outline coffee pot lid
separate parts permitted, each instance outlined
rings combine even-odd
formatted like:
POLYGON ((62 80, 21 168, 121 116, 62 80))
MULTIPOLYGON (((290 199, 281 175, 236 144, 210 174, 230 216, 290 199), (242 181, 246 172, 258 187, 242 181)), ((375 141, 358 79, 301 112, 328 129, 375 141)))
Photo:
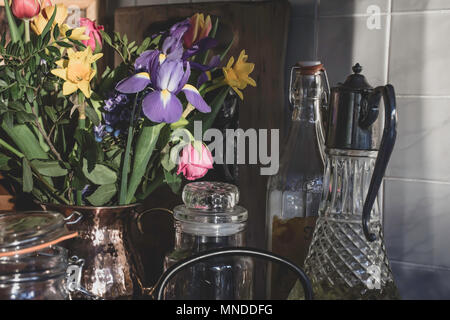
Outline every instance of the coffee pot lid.
POLYGON ((0 214, 0 258, 33 252, 37 251, 56 244, 60 242, 78 236, 77 232, 71 232, 67 229, 68 219, 63 217, 60 213, 40 211, 34 212, 13 212, 0 214))
POLYGON ((348 76, 345 82, 339 86, 341 88, 354 91, 367 90, 373 89, 373 87, 367 82, 366 78, 361 72, 363 68, 362 67, 359 63, 356 63, 352 68, 352 69, 354 73, 348 76))

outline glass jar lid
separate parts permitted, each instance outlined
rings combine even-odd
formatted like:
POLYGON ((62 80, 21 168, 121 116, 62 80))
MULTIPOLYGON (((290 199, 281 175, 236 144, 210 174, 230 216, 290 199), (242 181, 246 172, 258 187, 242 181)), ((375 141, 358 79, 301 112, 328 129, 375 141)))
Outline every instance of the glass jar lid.
POLYGON ((68 220, 72 217, 64 218, 60 213, 50 212, 38 212, 4 213, 0 214, 0 257, 29 253, 35 251, 54 245, 60 242, 77 236, 77 232, 70 232, 67 228, 68 220))
POLYGON ((185 205, 180 205, 174 208, 174 216, 176 220, 181 222, 186 227, 184 231, 189 230, 190 233, 196 233, 206 235, 224 235, 234 233, 244 229, 248 217, 248 213, 246 209, 236 204, 239 202, 239 191, 237 187, 230 184, 219 182, 195 182, 186 185, 183 191, 182 199, 185 205))

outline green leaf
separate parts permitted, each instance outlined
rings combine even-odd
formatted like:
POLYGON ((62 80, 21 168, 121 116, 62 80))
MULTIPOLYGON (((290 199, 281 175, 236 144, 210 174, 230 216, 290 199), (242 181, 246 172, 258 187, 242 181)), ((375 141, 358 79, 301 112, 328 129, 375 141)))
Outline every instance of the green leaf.
POLYGON ((105 184, 107 185, 102 185, 99 187, 97 189, 93 194, 86 198, 93 206, 102 206, 109 202, 117 193, 117 188, 115 184, 105 184))
POLYGON ((58 24, 54 27, 53 32, 53 38, 56 39, 58 38, 60 34, 60 30, 58 24))
POLYGON ((53 13, 51 17, 41 34, 42 35, 46 35, 50 30, 52 26, 56 16, 57 11, 57 7, 56 5, 53 13))
POLYGON ((57 119, 57 115, 54 107, 48 106, 44 106, 44 110, 47 115, 48 115, 52 122, 56 122, 57 119))
POLYGON ((86 105, 85 111, 87 116, 92 123, 96 126, 97 126, 100 124, 100 120, 97 113, 94 109, 94 108, 89 105, 86 105))
POLYGON ((158 140, 161 129, 166 125, 163 123, 158 125, 150 126, 144 126, 138 138, 135 149, 135 153, 132 170, 127 193, 126 202, 127 204, 131 202, 140 183, 141 183, 142 179, 145 174, 150 158, 155 148, 156 143, 158 140))
POLYGON ((7 171, 11 169, 8 163, 11 159, 11 158, 3 154, 0 154, 0 170, 5 171, 7 171))
POLYGON ((169 152, 163 155, 161 159, 161 164, 166 171, 170 171, 174 169, 176 166, 176 164, 171 161, 171 156, 170 158, 171 153, 169 152))
POLYGON ((62 41, 58 41, 56 42, 59 46, 67 48, 71 48, 73 47, 72 44, 62 41))
POLYGON ((11 101, 9 104, 9 108, 16 111, 21 111, 25 110, 25 106, 19 101, 11 101))
POLYGON ((89 172, 93 170, 94 166, 99 159, 101 152, 101 146, 95 140, 94 135, 85 130, 77 129, 74 135, 74 137, 80 147, 81 152, 80 156, 86 159, 88 164, 87 168, 89 172))
POLYGON ((136 52, 139 55, 143 52, 149 47, 151 40, 149 37, 145 38, 144 40, 139 47, 136 52))
POLYGON ((8 86, 7 82, 3 81, 5 80, 0 79, 0 87, 4 87, 8 86))
POLYGON ((49 46, 48 48, 47 46, 47 49, 59 58, 61 55, 60 50, 57 48, 53 46, 49 46))
POLYGON ((164 170, 164 173, 165 181, 169 186, 174 193, 177 194, 180 190, 182 181, 181 176, 177 175, 174 171, 174 173, 169 172, 164 170))
POLYGON ((33 103, 33 102, 35 99, 35 94, 32 88, 28 87, 26 89, 26 97, 29 103, 33 103))
POLYGON ((21 111, 16 113, 17 121, 17 122, 21 124, 28 123, 34 123, 35 121, 35 117, 33 114, 21 111))
POLYGON ((229 92, 230 88, 229 86, 225 86, 216 96, 210 105, 211 109, 211 113, 198 113, 190 120, 190 124, 188 126, 189 131, 193 132, 194 121, 202 121, 202 127, 203 133, 212 126, 213 123, 225 100, 225 99, 229 92))
POLYGON ((177 122, 173 123, 170 124, 170 128, 173 130, 184 127, 189 124, 189 120, 188 122, 184 117, 181 117, 177 122))
POLYGON ((9 127, 3 122, 1 126, 2 128, 15 144, 22 153, 30 160, 35 159, 48 159, 48 155, 41 147, 38 140, 29 128, 25 125, 16 125, 12 127, 9 127))
POLYGON ((55 88, 54 82, 49 81, 45 81, 43 84, 43 88, 47 91, 52 92, 52 91, 56 89, 55 88))
POLYGON ((24 157, 22 162, 23 166, 23 192, 28 193, 30 193, 33 189, 33 178, 31 168, 29 163, 27 159, 25 158, 24 157))
POLYGON ((88 169, 87 160, 83 158, 83 172, 87 179, 88 179, 93 183, 99 185, 114 184, 117 180, 117 174, 111 169, 105 166, 100 164, 96 164, 93 169, 93 170, 89 172, 88 169))
POLYGON ((50 161, 37 160, 33 160, 32 163, 41 175, 51 177, 58 177, 67 175, 68 171, 68 170, 61 167, 58 161, 48 160, 50 161))
POLYGON ((162 37, 162 35, 159 35, 153 39, 150 43, 150 45, 155 45, 159 43, 162 37))
POLYGON ((13 124, 14 121, 12 112, 8 112, 4 114, 3 119, 3 125, 7 127, 9 129, 13 129, 13 124))
POLYGON ((16 81, 10 88, 10 92, 12 100, 18 100, 20 95, 20 89, 18 84, 16 81))
POLYGON ((108 33, 104 32, 105 31, 100 31, 103 39, 108 45, 112 46, 112 42, 111 38, 108 33))
POLYGON ((222 61, 226 55, 227 55, 233 44, 235 39, 234 40, 234 36, 233 38, 228 46, 222 54, 221 53, 220 60, 222 61))

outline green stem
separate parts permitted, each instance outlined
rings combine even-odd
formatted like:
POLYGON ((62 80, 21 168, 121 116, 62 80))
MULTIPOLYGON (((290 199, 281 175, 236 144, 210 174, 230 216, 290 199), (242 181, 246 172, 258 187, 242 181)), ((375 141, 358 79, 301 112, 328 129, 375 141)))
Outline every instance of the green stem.
POLYGON ((2 146, 9 151, 16 155, 17 157, 22 158, 24 157, 24 154, 23 154, 19 151, 10 145, 6 142, 4 140, 0 139, 0 146, 2 146))
POLYGON ((223 86, 227 85, 227 83, 223 82, 219 82, 219 83, 211 85, 211 86, 205 89, 200 93, 205 94, 207 93, 223 86))
MULTIPOLYGON (((52 187, 39 172, 35 166, 33 165, 31 161, 28 161, 30 165, 30 166, 38 180, 42 182, 46 188, 50 191, 52 196, 56 199, 68 205, 68 201, 62 197, 61 198, 58 194, 57 196, 57 190, 52 187)), ((25 156, 21 152, 16 149, 6 142, 4 140, 0 139, 0 146, 4 147, 7 150, 11 152, 19 158, 21 159, 25 156)))
POLYGON ((27 19, 22 20, 24 21, 25 33, 25 43, 30 41, 30 21, 27 19))
MULTIPOLYGON (((80 90, 78 97, 79 101, 78 102, 79 104, 78 109, 79 117, 78 124, 78 128, 84 130, 85 128, 86 121, 85 108, 85 102, 83 93, 80 90)), ((76 190, 76 204, 79 206, 83 205, 82 204, 82 190, 76 190)), ((80 154, 80 163, 82 163, 81 155, 81 151, 80 154)))
POLYGON ((125 152, 124 157, 122 171, 120 191, 119 198, 119 205, 125 205, 127 201, 126 202, 127 191, 128 179, 128 175, 130 164, 130 156, 132 143, 134 132, 134 121, 136 109, 138 98, 138 94, 136 94, 129 125, 127 143, 125 152))
POLYGON ((20 41, 20 36, 19 31, 17 26, 9 4, 9 0, 6 0, 4 1, 5 5, 5 10, 8 22, 10 34, 11 36, 11 40, 14 42, 20 41))

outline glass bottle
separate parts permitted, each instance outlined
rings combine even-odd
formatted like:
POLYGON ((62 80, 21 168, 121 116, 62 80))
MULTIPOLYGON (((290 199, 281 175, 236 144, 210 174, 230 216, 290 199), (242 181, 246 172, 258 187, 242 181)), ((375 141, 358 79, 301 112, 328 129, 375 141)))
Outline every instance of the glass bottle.
MULTIPOLYGON (((291 74, 290 101, 293 107, 292 121, 287 140, 282 150, 279 173, 269 178, 267 190, 266 219, 267 244, 268 250, 287 258, 302 267, 311 240, 318 212, 322 189, 323 167, 321 120, 321 109, 323 105, 323 99, 326 95, 327 81, 323 66, 320 62, 310 61, 312 62, 299 62, 293 69, 291 74)), ((295 276, 278 266, 274 265, 268 268, 267 294, 270 299, 286 299, 296 280, 295 276)))
POLYGON ((354 74, 349 76, 344 83, 332 88, 329 109, 329 117, 326 142, 327 152, 323 194, 315 231, 305 263, 305 270, 312 281, 315 299, 394 299, 399 298, 387 257, 383 239, 382 228, 381 201, 378 195, 381 184, 396 138, 396 112, 394 88, 390 85, 372 88, 361 73, 362 67, 357 63, 353 68, 354 74), (381 97, 384 98, 384 110, 379 108, 381 97), (386 115, 383 123, 383 117, 379 114, 386 115))
MULTIPOLYGON (((194 182, 185 186, 182 197, 184 204, 174 208, 174 215, 176 232, 174 251, 165 257, 165 269, 177 261, 187 258, 196 253, 219 248, 245 246, 245 232, 247 217, 247 210, 237 205, 239 198, 239 192, 237 187, 233 185, 219 182, 194 182)), ((247 300, 252 298, 252 282, 253 266, 251 258, 245 257, 220 257, 196 264, 192 267, 179 273, 165 289, 164 299, 173 300, 183 299, 196 300, 229 300, 242 299, 247 300)))

